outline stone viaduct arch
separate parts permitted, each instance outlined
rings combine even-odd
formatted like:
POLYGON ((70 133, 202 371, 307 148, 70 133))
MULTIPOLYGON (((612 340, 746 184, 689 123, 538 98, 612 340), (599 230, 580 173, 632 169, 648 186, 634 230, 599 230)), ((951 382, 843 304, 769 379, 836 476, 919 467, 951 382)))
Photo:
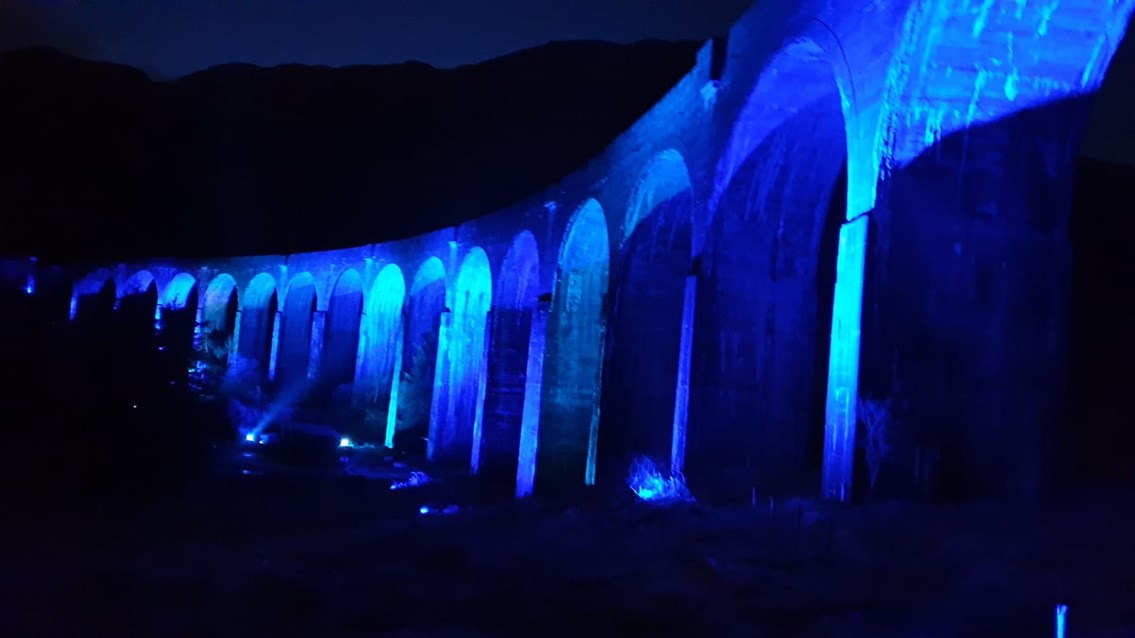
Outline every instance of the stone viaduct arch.
POLYGON ((596 160, 546 190, 479 219, 409 239, 321 253, 87 266, 74 272, 73 318, 84 325, 122 324, 124 314, 194 315, 200 338, 229 339, 278 389, 315 383, 325 395, 350 384, 355 398, 379 411, 379 427, 363 437, 516 482, 518 489, 621 479, 626 457, 642 453, 687 474, 691 483, 729 495, 771 492, 803 471, 830 498, 847 499, 853 491, 856 402, 860 397, 901 396, 899 458, 906 464, 924 444, 947 448, 954 465, 976 468, 963 484, 971 493, 1027 494, 1042 482, 1045 444, 1060 399, 1028 400, 1029 388, 1059 386, 1068 288, 1068 191, 1084 113, 1126 28, 1135 0, 1081 0, 1045 4, 918 0, 890 2, 796 0, 755 5, 726 36, 705 44, 689 74, 596 160))

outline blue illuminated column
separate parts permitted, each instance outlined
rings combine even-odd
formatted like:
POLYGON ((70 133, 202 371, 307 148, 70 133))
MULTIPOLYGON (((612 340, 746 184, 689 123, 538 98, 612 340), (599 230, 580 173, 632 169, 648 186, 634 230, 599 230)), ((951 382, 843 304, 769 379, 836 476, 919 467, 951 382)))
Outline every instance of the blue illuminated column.
POLYGON ((540 301, 533 312, 529 342, 519 448, 516 484, 516 498, 532 495, 535 477, 539 430, 547 327, 550 308, 550 301, 540 301))
POLYGON ((679 474, 683 472, 686 446, 690 385, 690 376, 693 342, 697 287, 697 275, 691 275, 686 278, 680 341, 672 436, 672 444, 670 469, 672 474, 679 474))
POLYGON ((482 352, 474 354, 480 357, 476 382, 477 386, 474 420, 473 441, 470 464, 472 473, 477 474, 479 470, 482 441, 483 436, 484 408, 487 387, 488 365, 494 313, 491 309, 486 314, 484 325, 484 336, 482 342, 482 352))
POLYGON ((312 381, 318 377, 319 370, 323 345, 326 317, 326 310, 317 310, 313 312, 310 340, 308 369, 307 372, 307 378, 312 381))
POLYGON ((226 351, 226 358, 225 365, 227 366, 233 354, 235 354, 239 348, 241 327, 242 323, 242 310, 239 306, 234 315, 234 322, 232 338, 231 340, 233 345, 232 349, 226 351))
MULTIPOLYGON (((604 358, 604 346, 607 342, 608 323, 605 316, 600 326, 599 351, 599 364, 596 368, 596 374, 593 386, 591 403, 593 407, 589 427, 589 435, 584 484, 588 486, 594 486, 596 482, 597 456, 598 446, 598 433, 601 416, 601 400, 604 358)), ((604 293, 601 307, 607 308, 607 294, 604 293)))
POLYGON ((394 332, 395 348, 389 405, 387 413, 387 418, 385 440, 385 447, 393 450, 397 423, 398 397, 402 367, 404 340, 403 333, 406 319, 404 310, 402 321, 397 326, 394 332))
POLYGON ((822 477, 823 498, 845 501, 851 497, 852 476, 855 447, 856 411, 860 349, 860 330, 868 223, 868 215, 862 215, 842 225, 840 230, 834 295, 831 343, 829 364, 822 477))
POLYGON ((276 377, 276 370, 279 347, 279 339, 281 332, 281 323, 283 320, 283 312, 277 312, 273 314, 271 343, 269 357, 269 364, 268 377, 269 381, 274 381, 276 377))
POLYGON ((438 438, 445 429, 442 422, 451 412, 449 408, 450 403, 448 395, 448 381, 450 377, 450 365, 449 340, 453 326, 453 312, 447 308, 441 315, 440 319, 438 345, 436 356, 435 375, 431 397, 430 419, 428 427, 427 450, 427 460, 434 461, 437 453, 438 438))

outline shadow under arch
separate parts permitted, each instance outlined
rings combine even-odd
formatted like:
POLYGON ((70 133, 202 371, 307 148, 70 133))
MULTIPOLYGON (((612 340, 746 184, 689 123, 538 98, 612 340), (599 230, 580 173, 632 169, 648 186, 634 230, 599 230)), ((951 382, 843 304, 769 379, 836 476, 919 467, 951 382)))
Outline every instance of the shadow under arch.
MULTIPOLYGON (((201 326, 200 330, 203 341, 221 347, 227 347, 234 336, 237 326, 239 303, 237 283, 231 275, 221 273, 212 278, 209 282, 204 292, 201 326)), ((234 352, 236 343, 231 345, 234 352)))
POLYGON ((487 383, 480 457, 480 474, 491 482, 510 482, 516 479, 527 378, 527 371, 534 311, 537 302, 539 286, 539 258, 537 240, 529 230, 522 230, 513 239, 501 265, 493 298, 491 330, 492 334, 488 357, 487 383))
POLYGON ((351 385, 355 381, 364 301, 362 276, 354 269, 346 269, 339 275, 328 300, 323 332, 323 343, 318 374, 321 395, 324 400, 333 397, 346 398, 350 396, 350 392, 339 392, 338 388, 351 385))
POLYGON ((119 324, 125 332, 124 336, 137 339, 145 339, 154 336, 156 322, 160 313, 157 288, 154 275, 146 270, 139 270, 127 279, 122 288, 118 310, 119 324))
POLYGON ((278 298, 275 279, 267 273, 258 273, 250 282, 246 288, 241 306, 238 341, 238 352, 246 360, 254 363, 257 374, 262 381, 267 381, 273 376, 274 358, 275 324, 277 316, 278 298))
POLYGON ((399 379, 397 421, 394 443, 397 448, 426 453, 428 444, 436 376, 442 315, 447 309, 446 284, 446 271, 440 259, 432 255, 420 265, 412 281, 405 310, 402 371, 399 379))
POLYGON ((174 276, 166 285, 159 298, 159 343, 177 368, 175 371, 178 377, 183 377, 188 369, 185 364, 193 359, 198 325, 198 291, 197 281, 190 273, 182 272, 174 276))
POLYGON ((282 394, 295 398, 307 391, 313 365, 313 323, 318 302, 316 285, 313 276, 307 272, 302 272, 291 278, 286 290, 281 314, 275 377, 282 394))
POLYGON ((441 326, 438 361, 439 367, 431 412, 430 445, 429 457, 436 462, 457 465, 469 464, 474 473, 478 470, 487 359, 486 355, 488 314, 492 299, 492 275, 487 255, 481 247, 473 246, 467 253, 458 269, 451 312, 441 326))
POLYGON ((1066 410, 1074 246, 1068 234, 1078 145, 1090 95, 1058 100, 948 135, 893 171, 885 211, 873 219, 863 327, 863 396, 896 396, 890 434, 894 452, 880 471, 879 493, 947 501, 986 497, 1035 503, 1058 481, 1071 444, 1079 439, 1082 424, 1070 418, 1066 410))
POLYGON ((633 456, 645 455, 662 467, 671 466, 680 471, 685 432, 685 405, 676 412, 679 378, 688 385, 688 373, 679 374, 687 283, 691 270, 692 234, 694 201, 691 179, 683 156, 672 148, 657 154, 642 170, 628 204, 627 216, 630 232, 624 239, 613 265, 611 314, 606 342, 599 450, 600 462, 619 478, 633 456))
MULTIPOLYGON (((754 489, 761 494, 814 490, 818 476, 808 469, 808 460, 821 461, 825 422, 837 426, 828 411, 831 343, 842 336, 832 332, 839 232, 847 213, 848 128, 844 95, 836 72, 824 51, 810 39, 791 43, 765 68, 738 121, 719 169, 716 202, 708 228, 699 281, 694 346, 694 407, 689 436, 690 472, 716 497, 747 500, 754 489)), ((858 304, 845 305, 842 311, 858 323, 858 304)), ((840 448, 836 452, 850 462, 851 449, 840 448)))
POLYGON ((74 318, 82 330, 104 330, 109 328, 113 321, 115 309, 117 302, 117 291, 113 276, 108 271, 102 270, 87 276, 76 284, 74 288, 74 318))
MULTIPOLYGON (((594 199, 589 199, 580 205, 569 221, 557 258, 556 277, 548 323, 542 406, 535 460, 535 476, 538 486, 550 488, 584 484, 593 485, 595 481, 603 357, 606 328, 605 303, 609 283, 610 243, 606 218, 601 205, 594 199)), ((520 472, 532 471, 522 467, 520 472)))

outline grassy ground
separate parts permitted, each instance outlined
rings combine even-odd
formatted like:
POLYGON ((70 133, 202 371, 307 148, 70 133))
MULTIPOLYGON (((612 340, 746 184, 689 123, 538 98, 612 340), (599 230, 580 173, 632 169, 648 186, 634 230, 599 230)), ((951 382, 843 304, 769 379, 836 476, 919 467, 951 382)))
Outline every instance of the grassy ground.
MULTIPOLYGON (((1053 606, 1068 603, 1070 638, 1135 636, 1135 490, 1115 488, 1028 513, 987 504, 930 507, 882 503, 858 508, 828 507, 802 501, 731 509, 687 505, 662 510, 635 502, 628 491, 562 500, 490 501, 462 477, 442 475, 424 488, 390 491, 387 481, 329 472, 284 472, 253 466, 245 475, 235 465, 141 510, 56 514, 5 526, 0 564, 0 636, 365 636, 404 637, 658 636, 727 637, 782 636, 960 637, 1053 636, 1053 606), (453 515, 420 515, 421 505, 464 507, 453 515)), ((390 477, 411 469, 386 467, 390 477)))

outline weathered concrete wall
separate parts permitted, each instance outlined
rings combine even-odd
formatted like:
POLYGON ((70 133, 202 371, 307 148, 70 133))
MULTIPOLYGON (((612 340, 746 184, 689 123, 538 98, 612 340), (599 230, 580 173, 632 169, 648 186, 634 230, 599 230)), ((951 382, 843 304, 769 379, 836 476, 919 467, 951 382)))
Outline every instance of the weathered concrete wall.
MULTIPOLYGON (((391 403, 401 373, 415 365, 436 380, 430 399, 430 457, 499 477, 532 476, 549 484, 619 480, 629 455, 643 454, 686 467, 691 481, 736 496, 777 490, 799 468, 824 460, 824 494, 845 499, 852 491, 857 398, 865 395, 896 400, 894 486, 910 487, 915 450, 928 445, 941 452, 943 467, 972 473, 959 483, 974 493, 1036 494, 1046 437, 1059 413, 1069 267, 1066 225, 1071 168, 1088 95, 1098 86, 1131 14, 1133 0, 1054 2, 800 0, 758 4, 722 40, 706 43, 693 70, 600 157, 542 192, 477 221, 396 242, 296 255, 93 266, 75 275, 74 296, 83 315, 100 295, 122 299, 139 270, 150 272, 163 306, 186 305, 176 293, 192 275, 200 318, 224 318, 229 288, 236 290, 241 317, 229 329, 271 339, 274 382, 336 386, 353 377, 358 395, 391 403), (529 380, 529 343, 540 343, 543 373, 529 380), (546 334, 530 335, 537 306, 547 308, 546 334)), ((5 280, 22 281, 18 265, 4 269, 5 280)), ((369 439, 397 443, 388 432, 373 432, 369 439)))

